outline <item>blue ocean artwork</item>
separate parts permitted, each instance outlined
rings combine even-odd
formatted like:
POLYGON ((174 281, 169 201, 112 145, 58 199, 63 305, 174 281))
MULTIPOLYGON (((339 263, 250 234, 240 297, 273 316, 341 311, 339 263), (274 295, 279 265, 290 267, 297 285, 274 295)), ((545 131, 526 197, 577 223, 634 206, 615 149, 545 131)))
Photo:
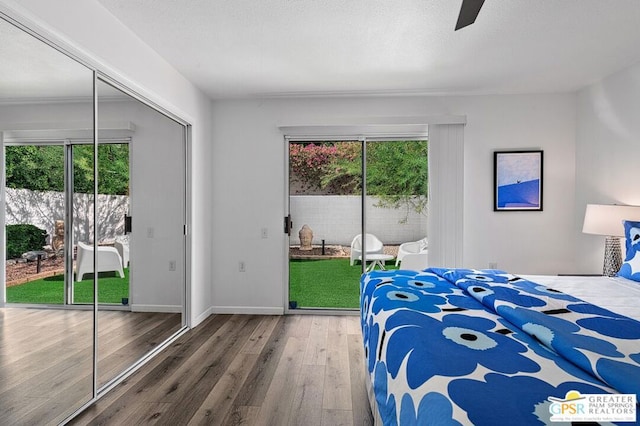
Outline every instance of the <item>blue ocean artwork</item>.
POLYGON ((537 179, 524 182, 519 182, 498 186, 497 207, 500 208, 538 208, 540 205, 540 179, 537 179))

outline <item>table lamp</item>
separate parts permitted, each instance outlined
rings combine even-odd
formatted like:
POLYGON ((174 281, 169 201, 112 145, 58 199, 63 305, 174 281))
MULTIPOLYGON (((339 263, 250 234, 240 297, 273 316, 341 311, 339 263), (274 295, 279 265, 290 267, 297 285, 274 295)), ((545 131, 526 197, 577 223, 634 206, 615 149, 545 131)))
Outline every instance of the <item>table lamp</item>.
POLYGON ((602 235, 606 236, 605 241, 605 246, 603 270, 603 275, 611 277, 617 274, 622 264, 622 260, 620 238, 624 236, 623 220, 640 220, 640 207, 635 206, 617 205, 610 205, 588 204, 586 208, 583 229, 583 233, 602 235))

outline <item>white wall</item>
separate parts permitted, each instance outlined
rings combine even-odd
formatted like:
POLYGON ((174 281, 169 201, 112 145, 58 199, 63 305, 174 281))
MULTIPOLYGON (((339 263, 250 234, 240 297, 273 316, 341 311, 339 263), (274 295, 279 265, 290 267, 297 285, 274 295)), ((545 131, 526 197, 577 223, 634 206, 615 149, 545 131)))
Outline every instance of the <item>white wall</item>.
MULTIPOLYGON (((349 247, 354 237, 362 231, 361 217, 362 201, 360 196, 336 195, 295 195, 290 197, 290 211, 293 222, 293 230, 291 236, 291 245, 300 245, 298 233, 305 223, 313 230, 313 245, 320 245, 324 239, 326 244, 336 244, 349 247)), ((367 232, 375 235, 385 244, 398 244, 409 241, 416 241, 427 236, 427 213, 417 213, 414 209, 404 206, 398 209, 379 206, 379 198, 368 196, 366 200, 366 210, 367 232)))
POLYGON ((515 96, 331 98, 218 101, 213 103, 213 132, 214 140, 212 193, 215 201, 213 212, 213 274, 212 285, 214 309, 221 312, 236 311, 249 312, 282 311, 286 271, 286 239, 281 229, 285 211, 285 144, 278 125, 344 124, 351 119, 358 125, 369 120, 379 122, 385 117, 452 115, 466 115, 465 140, 464 214, 463 262, 470 267, 488 267, 489 262, 497 262, 500 268, 519 273, 549 274, 574 271, 573 249, 575 170, 575 94, 515 96), (523 149, 542 148, 545 153, 544 212, 493 212, 493 150, 498 149, 523 149), (246 262, 246 273, 237 271, 240 259, 246 262), (269 229, 269 239, 260 239, 263 226, 269 229))
POLYGON ((0 5, 1 10, 79 56, 98 69, 187 121, 192 125, 192 137, 190 149, 192 194, 191 213, 191 309, 188 321, 194 326, 208 316, 211 303, 210 279, 211 275, 211 194, 209 184, 211 180, 211 140, 210 127, 211 109, 210 100, 199 90, 181 75, 153 50, 147 46, 129 29, 116 19, 95 0, 68 0, 64 2, 51 2, 44 0, 1 0, 0 5))
POLYGON ((576 179, 576 201, 574 235, 576 241, 575 252, 578 269, 586 273, 601 273, 603 263, 604 237, 582 234, 581 230, 587 203, 640 205, 640 170, 638 166, 640 155, 640 64, 636 64, 609 77, 579 92, 577 105, 578 117, 577 128, 576 179))
MULTIPOLYGON (((26 189, 5 188, 5 225, 30 224, 46 231, 48 235, 46 244, 50 244, 55 232, 55 220, 63 220, 65 212, 65 192, 49 191, 34 191, 26 189)), ((129 202, 129 196, 98 194, 98 201, 98 235, 101 243, 113 243, 116 237, 124 234, 124 217, 128 210, 129 202)), ((76 240, 86 242, 93 241, 93 194, 74 193, 73 197, 74 219, 73 235, 76 240)))
POLYGON ((184 128, 174 121, 152 109, 133 100, 117 101, 102 101, 99 97, 98 122, 112 122, 131 121, 135 126, 135 131, 131 133, 130 154, 130 195, 132 223, 132 231, 129 237, 130 244, 131 278, 130 303, 133 311, 180 312, 182 301, 182 277, 185 271, 183 235, 184 211, 184 156, 183 152, 184 128), (176 261, 176 270, 169 270, 169 261, 176 261))

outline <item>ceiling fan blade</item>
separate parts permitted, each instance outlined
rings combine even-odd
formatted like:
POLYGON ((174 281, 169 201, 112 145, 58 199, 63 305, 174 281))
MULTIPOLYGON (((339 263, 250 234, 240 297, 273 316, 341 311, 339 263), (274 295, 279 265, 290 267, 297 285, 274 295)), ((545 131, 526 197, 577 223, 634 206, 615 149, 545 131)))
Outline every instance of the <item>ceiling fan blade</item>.
POLYGON ((457 22, 455 29, 456 31, 474 23, 485 0, 463 0, 457 22))

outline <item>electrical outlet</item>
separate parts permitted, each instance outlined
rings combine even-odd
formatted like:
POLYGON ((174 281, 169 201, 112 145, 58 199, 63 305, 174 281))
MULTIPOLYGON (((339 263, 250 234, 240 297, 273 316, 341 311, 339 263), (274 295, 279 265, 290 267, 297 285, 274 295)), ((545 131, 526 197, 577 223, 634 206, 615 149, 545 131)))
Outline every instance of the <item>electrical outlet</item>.
POLYGON ((154 238, 154 228, 152 227, 148 227, 147 230, 147 238, 154 238))
POLYGON ((261 238, 263 239, 267 239, 268 237, 268 230, 266 227, 261 229, 261 238))
POLYGON ((240 261, 239 264, 239 272, 245 272, 246 270, 245 266, 245 262, 244 261, 240 261))
POLYGON ((498 266, 497 262, 489 262, 489 269, 497 269, 498 266))
POLYGON ((169 263, 169 271, 175 271, 176 269, 176 261, 174 260, 170 260, 169 263))

